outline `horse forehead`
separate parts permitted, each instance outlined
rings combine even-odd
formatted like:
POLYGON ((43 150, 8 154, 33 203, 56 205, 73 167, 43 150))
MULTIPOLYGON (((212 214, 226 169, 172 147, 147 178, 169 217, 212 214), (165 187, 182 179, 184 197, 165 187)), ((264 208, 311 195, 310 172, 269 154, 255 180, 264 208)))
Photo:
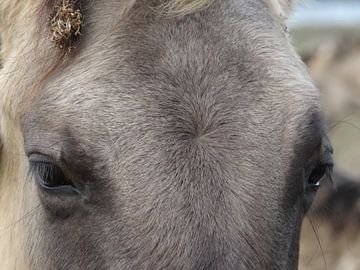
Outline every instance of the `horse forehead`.
MULTIPOLYGON (((194 19, 181 20, 175 23, 158 23, 144 29, 127 28, 133 32, 133 36, 122 40, 123 42, 114 53, 118 62, 122 62, 122 75, 117 79, 125 81, 127 85, 133 84, 132 88, 137 88, 139 93, 145 88, 152 88, 156 85, 161 85, 160 89, 171 95, 174 84, 185 92, 185 88, 203 88, 203 92, 216 88, 220 89, 233 88, 227 92, 243 91, 245 95, 266 99, 270 102, 279 103, 279 99, 290 105, 296 105, 315 107, 318 102, 318 92, 311 82, 305 69, 300 60, 292 50, 286 38, 263 6, 259 6, 263 19, 249 18, 236 19, 240 14, 227 16, 226 12, 212 12, 211 15, 194 16, 194 19), (245 91, 256 87, 257 91, 245 91), (171 87, 163 86, 171 84, 171 87)), ((115 58, 110 54, 100 60, 107 64, 115 58)), ((115 66, 111 64, 103 70, 105 75, 110 74, 115 66)), ((108 44, 103 47, 110 45, 112 41, 107 40, 108 44)))
MULTIPOLYGON (((71 111, 79 112, 91 107, 94 111, 105 103, 117 111, 119 106, 123 106, 123 110, 132 110, 148 103, 173 105, 184 110, 200 102, 199 110, 205 110, 212 104, 218 103, 217 110, 228 109, 226 105, 234 104, 233 112, 242 113, 252 110, 254 118, 263 118, 287 107, 302 112, 317 106, 317 93, 295 55, 290 50, 286 40, 272 20, 264 6, 259 4, 256 9, 263 15, 261 20, 246 17, 236 18, 244 15, 244 11, 227 16, 226 8, 222 11, 209 11, 211 15, 204 12, 200 15, 178 20, 161 20, 148 26, 146 20, 135 20, 125 25, 124 29, 114 32, 116 38, 110 38, 97 40, 98 34, 84 36, 89 46, 82 51, 79 56, 55 82, 50 82, 48 90, 53 97, 61 97, 61 102, 55 104, 71 108, 74 100, 79 105, 71 111), (267 111, 264 105, 270 106, 276 104, 267 111), (239 101, 241 108, 232 102, 239 101), (229 97, 236 97, 231 101, 229 97)), ((303 112, 303 119, 308 116, 303 112)), ((142 106, 148 110, 152 107, 142 106)), ((247 3, 244 7, 250 7, 247 3)))

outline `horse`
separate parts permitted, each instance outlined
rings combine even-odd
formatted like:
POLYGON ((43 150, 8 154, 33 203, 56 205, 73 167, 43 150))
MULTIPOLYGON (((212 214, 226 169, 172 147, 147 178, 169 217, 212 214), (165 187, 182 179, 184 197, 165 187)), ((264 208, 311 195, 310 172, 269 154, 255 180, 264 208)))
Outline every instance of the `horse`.
POLYGON ((286 23, 292 4, 290 0, 106 0, 92 1, 70 0, 2 0, 0 4, 0 31, 2 39, 0 82, 0 128, 1 132, 0 183, 0 269, 297 269, 301 221, 312 203, 318 187, 331 177, 333 164, 331 144, 328 139, 318 92, 308 75, 305 67, 291 45, 286 23))

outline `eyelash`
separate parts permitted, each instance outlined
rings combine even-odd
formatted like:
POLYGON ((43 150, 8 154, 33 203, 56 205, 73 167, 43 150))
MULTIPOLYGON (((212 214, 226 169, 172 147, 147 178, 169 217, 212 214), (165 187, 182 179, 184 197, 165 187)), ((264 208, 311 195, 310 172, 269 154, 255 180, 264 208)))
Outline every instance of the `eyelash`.
POLYGON ((39 187, 47 192, 54 193, 59 193, 72 194, 79 193, 78 189, 75 186, 66 176, 63 172, 62 169, 53 163, 46 160, 42 161, 30 161, 30 166, 29 175, 33 177, 36 181, 39 187))
POLYGON ((44 178, 51 178, 49 177, 55 178, 56 176, 60 176, 64 182, 66 179, 60 168, 59 168, 55 165, 48 162, 31 162, 30 171, 30 172, 32 175, 32 176, 44 178), (55 172, 58 175, 54 175, 55 172))

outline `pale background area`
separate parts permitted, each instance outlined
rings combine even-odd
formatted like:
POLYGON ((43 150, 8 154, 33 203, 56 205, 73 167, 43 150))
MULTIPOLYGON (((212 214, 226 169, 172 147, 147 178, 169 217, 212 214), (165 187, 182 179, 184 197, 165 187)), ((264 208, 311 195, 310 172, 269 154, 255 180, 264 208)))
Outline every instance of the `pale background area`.
MULTIPOLYGON (((330 129, 329 132, 335 151, 336 170, 349 178, 355 183, 353 188, 349 188, 348 193, 339 197, 336 205, 343 209, 349 209, 349 213, 346 217, 336 214, 336 209, 329 209, 335 213, 329 218, 323 218, 315 212, 310 216, 313 223, 313 228, 307 218, 304 222, 301 240, 300 265, 300 270, 315 270, 319 269, 338 270, 360 270, 360 193, 356 193, 355 189, 360 187, 360 0, 315 0, 311 1, 303 1, 295 10, 290 22, 290 27, 293 37, 293 43, 308 66, 311 76, 322 93, 324 108, 330 129), (344 228, 340 231, 335 231, 335 224, 344 224, 344 228), (351 206, 347 206, 347 202, 353 200, 351 206)), ((320 195, 328 194, 328 190, 321 190, 320 195)))
POLYGON ((350 174, 360 175, 360 0, 319 0, 305 2, 300 5, 291 19, 290 24, 294 39, 294 43, 305 60, 308 64, 311 75, 322 92, 324 97, 324 107, 331 127, 341 120, 330 132, 335 152, 335 157, 337 169, 350 174))

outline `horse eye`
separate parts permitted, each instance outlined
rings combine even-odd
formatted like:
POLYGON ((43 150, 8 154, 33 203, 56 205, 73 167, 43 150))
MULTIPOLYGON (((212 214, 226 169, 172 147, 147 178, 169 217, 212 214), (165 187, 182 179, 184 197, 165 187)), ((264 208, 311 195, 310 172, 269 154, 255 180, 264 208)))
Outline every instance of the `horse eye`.
POLYGON ((37 183, 41 189, 47 192, 52 193, 77 194, 78 192, 75 186, 65 175, 60 167, 55 164, 50 158, 42 155, 36 154, 30 155, 30 167, 31 171, 35 177, 37 183))
POLYGON ((326 173, 329 166, 324 164, 320 164, 316 165, 309 176, 307 183, 307 191, 317 191, 321 184, 321 181, 324 177, 326 173))

